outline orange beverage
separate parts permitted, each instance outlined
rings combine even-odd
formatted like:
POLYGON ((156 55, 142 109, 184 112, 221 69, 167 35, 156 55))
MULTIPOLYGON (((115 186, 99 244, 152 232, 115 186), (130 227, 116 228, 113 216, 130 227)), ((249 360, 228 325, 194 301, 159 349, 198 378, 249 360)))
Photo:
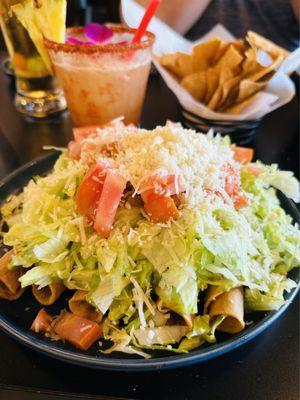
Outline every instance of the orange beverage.
MULTIPOLYGON (((54 67, 55 73, 63 89, 72 120, 75 126, 104 124, 115 118, 123 116, 126 124, 131 123, 137 124, 140 119, 151 63, 151 51, 154 40, 154 34, 147 32, 141 42, 135 43, 130 42, 136 30, 120 26, 112 26, 113 38, 106 44, 72 44, 66 43, 60 44, 45 39, 45 43, 54 67)), ((67 29, 67 34, 78 40, 82 40, 83 28, 79 27, 67 29)))

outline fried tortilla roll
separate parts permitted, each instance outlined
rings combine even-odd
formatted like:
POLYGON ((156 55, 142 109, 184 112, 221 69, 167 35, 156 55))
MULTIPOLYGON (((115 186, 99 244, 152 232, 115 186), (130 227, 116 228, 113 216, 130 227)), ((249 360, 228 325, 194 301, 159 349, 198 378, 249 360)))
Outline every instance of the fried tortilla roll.
POLYGON ((191 331, 193 328, 193 316, 191 315, 184 315, 183 318, 189 331, 191 331))
POLYGON ((79 290, 77 290, 69 301, 69 307, 72 313, 76 315, 99 323, 102 319, 102 314, 96 310, 93 306, 86 301, 86 296, 87 292, 79 290))
POLYGON ((243 291, 242 287, 234 288, 227 292, 221 291, 218 287, 214 286, 210 286, 207 290, 205 298, 204 308, 204 312, 209 314, 211 317, 224 316, 225 318, 222 323, 218 326, 218 330, 229 333, 237 333, 243 330, 245 326, 244 319, 244 304, 243 291))
POLYGON ((65 289, 65 287, 62 282, 54 282, 49 285, 44 287, 40 289, 35 285, 32 286, 32 292, 34 296, 39 303, 43 305, 52 305, 60 296, 65 289))
POLYGON ((11 300, 16 300, 21 296, 24 291, 21 287, 19 280, 23 272, 21 268, 9 270, 8 266, 14 254, 14 250, 11 250, 0 258, 0 298, 11 300))

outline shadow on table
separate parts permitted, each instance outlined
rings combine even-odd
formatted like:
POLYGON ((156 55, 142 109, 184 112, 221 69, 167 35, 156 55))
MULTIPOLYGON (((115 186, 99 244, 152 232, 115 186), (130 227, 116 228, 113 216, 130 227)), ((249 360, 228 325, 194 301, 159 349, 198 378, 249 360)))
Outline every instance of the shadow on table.
POLYGON ((0 146, 1 150, 0 155, 0 177, 3 177, 7 175, 13 170, 18 167, 19 163, 20 165, 20 160, 17 154, 6 138, 0 130, 0 146))

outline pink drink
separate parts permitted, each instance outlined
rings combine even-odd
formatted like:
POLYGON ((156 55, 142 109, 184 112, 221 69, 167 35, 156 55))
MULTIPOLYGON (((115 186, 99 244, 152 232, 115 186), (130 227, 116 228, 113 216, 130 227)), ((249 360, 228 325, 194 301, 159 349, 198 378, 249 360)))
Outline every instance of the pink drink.
MULTIPOLYGON (((54 66, 55 73, 64 92, 74 125, 81 126, 104 124, 122 115, 126 124, 131 123, 137 124, 140 119, 151 63, 151 50, 155 36, 147 31, 142 41, 137 43, 125 42, 124 39, 130 40, 136 30, 119 26, 110 28, 114 31, 113 43, 95 45, 81 44, 60 44, 45 39, 45 43, 54 66)), ((68 34, 80 40, 82 35, 83 28, 68 28, 68 34)))

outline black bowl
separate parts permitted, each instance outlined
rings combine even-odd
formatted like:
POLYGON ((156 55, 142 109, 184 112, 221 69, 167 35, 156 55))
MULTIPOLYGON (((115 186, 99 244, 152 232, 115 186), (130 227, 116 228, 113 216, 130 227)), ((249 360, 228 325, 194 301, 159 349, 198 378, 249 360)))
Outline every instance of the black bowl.
MULTIPOLYGON (((0 329, 8 334, 21 343, 37 351, 69 363, 89 367, 109 370, 130 371, 151 371, 181 367, 203 362, 222 355, 237 348, 251 340, 269 327, 283 314, 296 296, 300 286, 298 268, 289 272, 289 277, 297 282, 297 287, 285 295, 286 303, 278 310, 265 313, 259 312, 248 314, 246 319, 254 322, 243 331, 234 335, 217 332, 217 342, 213 344, 206 344, 188 354, 176 354, 153 351, 151 359, 142 359, 136 356, 122 353, 103 354, 99 352, 98 344, 94 344, 86 353, 67 343, 60 341, 52 341, 42 335, 36 334, 29 330, 30 325, 41 307, 33 297, 29 289, 17 301, 0 300, 0 329)), ((49 173, 60 153, 56 151, 48 154, 44 157, 23 166, 5 178, 0 184, 0 205, 11 195, 20 192, 30 179, 34 176, 49 173)), ((292 216, 294 222, 299 222, 299 214, 294 203, 279 192, 280 205, 292 216)), ((46 309, 52 314, 58 314, 61 309, 67 306, 68 297, 71 293, 65 292, 58 302, 46 309)), ((4 251, 0 243, 0 254, 4 251)), ((282 331, 283 335, 288 333, 282 331)))

